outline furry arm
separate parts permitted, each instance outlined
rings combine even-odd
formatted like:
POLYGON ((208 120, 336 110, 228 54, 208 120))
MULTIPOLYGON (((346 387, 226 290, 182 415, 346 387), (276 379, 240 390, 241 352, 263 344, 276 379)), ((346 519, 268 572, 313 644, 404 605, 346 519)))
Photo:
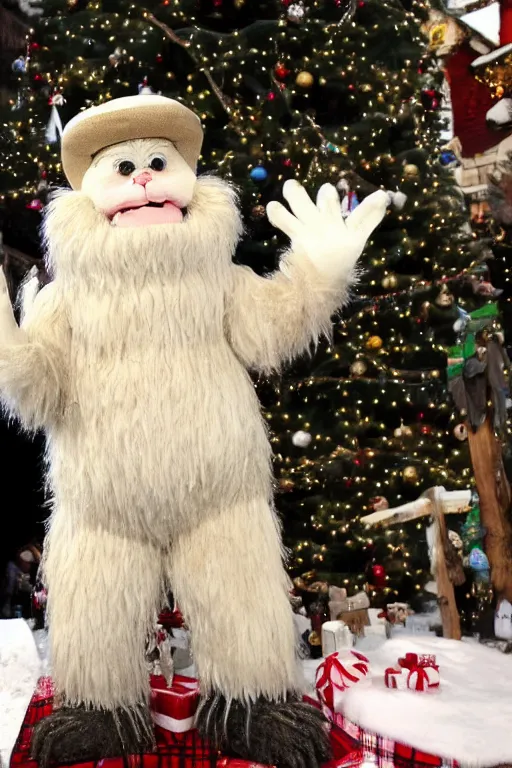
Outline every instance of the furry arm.
POLYGON ((23 312, 25 316, 21 328, 17 325, 10 300, 4 273, 0 269, 0 400, 9 415, 19 418, 26 429, 35 430, 45 426, 50 426, 57 416, 62 404, 65 351, 64 345, 68 337, 61 310, 57 306, 52 284, 43 288, 37 296, 33 295, 30 302, 24 302, 23 312))
POLYGON ((279 368, 282 363, 301 353, 322 335, 330 332, 332 315, 346 300, 350 286, 355 280, 355 266, 368 238, 383 218, 388 200, 385 192, 379 191, 370 196, 345 220, 342 216, 338 193, 332 185, 324 185, 319 192, 316 206, 304 190, 296 181, 287 181, 282 192, 290 205, 293 215, 279 203, 270 203, 267 209, 270 222, 290 237, 291 249, 283 258, 279 269, 269 278, 258 277, 250 268, 233 265, 233 286, 227 301, 226 322, 228 338, 236 354, 247 367, 268 373, 279 368))

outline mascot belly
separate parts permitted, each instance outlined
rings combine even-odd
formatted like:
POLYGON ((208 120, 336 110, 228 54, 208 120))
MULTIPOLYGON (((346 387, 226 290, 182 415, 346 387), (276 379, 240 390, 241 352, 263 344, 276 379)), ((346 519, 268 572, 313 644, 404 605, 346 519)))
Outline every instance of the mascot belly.
POLYGON ((144 645, 170 585, 190 626, 202 697, 197 723, 200 733, 223 752, 283 768, 315 767, 329 757, 328 738, 319 712, 301 702, 293 623, 279 525, 271 498, 270 448, 248 371, 272 372, 330 331, 331 315, 344 303, 364 244, 384 215, 388 196, 377 191, 344 220, 335 188, 324 184, 315 205, 297 181, 286 182, 283 192, 292 212, 277 202, 267 206, 269 220, 291 238, 291 246, 271 278, 262 278, 231 260, 242 230, 235 192, 221 179, 195 176, 203 135, 198 118, 180 103, 160 96, 121 98, 83 111, 66 126, 62 142, 62 165, 72 189, 60 192, 48 207, 45 219, 45 243, 52 282, 38 292, 27 288, 21 328, 15 322, 3 274, 0 289, 0 393, 4 407, 29 430, 44 428, 48 443, 48 479, 53 505, 44 558, 53 674, 61 705, 35 728, 33 755, 41 764, 81 762, 149 750, 153 745, 144 645))

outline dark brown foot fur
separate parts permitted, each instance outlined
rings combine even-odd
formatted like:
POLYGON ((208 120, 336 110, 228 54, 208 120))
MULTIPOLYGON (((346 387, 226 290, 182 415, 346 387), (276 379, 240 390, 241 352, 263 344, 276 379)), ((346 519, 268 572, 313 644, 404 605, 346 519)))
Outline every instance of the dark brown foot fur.
POLYGON ((237 701, 232 702, 227 713, 226 700, 222 697, 212 697, 203 703, 196 724, 201 735, 225 755, 238 757, 281 768, 317 768, 331 758, 330 742, 325 719, 320 711, 294 698, 278 703, 261 698, 249 706, 237 701))
POLYGON ((154 744, 153 729, 149 711, 142 707, 130 710, 118 710, 114 712, 103 710, 91 710, 84 707, 64 707, 56 711, 38 723, 34 729, 31 747, 31 755, 39 764, 40 768, 46 768, 52 763, 68 764, 99 760, 103 758, 124 756, 153 750, 154 744))

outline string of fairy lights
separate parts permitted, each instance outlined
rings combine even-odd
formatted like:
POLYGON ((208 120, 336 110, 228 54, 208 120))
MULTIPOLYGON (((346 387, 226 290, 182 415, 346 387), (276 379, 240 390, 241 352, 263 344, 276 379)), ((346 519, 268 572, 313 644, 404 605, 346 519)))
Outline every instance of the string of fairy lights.
MULTIPOLYGON (((112 98, 115 88, 135 93, 135 82, 124 78, 123 61, 151 85, 151 66, 145 51, 158 34, 162 52, 170 45, 185 49, 195 71, 188 75, 186 90, 176 94, 175 72, 164 72, 170 93, 195 110, 206 124, 219 110, 226 115, 225 132, 237 146, 213 147, 201 161, 235 182, 240 182, 240 156, 245 157, 247 211, 255 220, 264 214, 265 194, 255 172, 271 174, 276 185, 292 175, 313 188, 325 180, 337 181, 341 170, 350 166, 366 178, 394 174, 397 188, 407 189, 407 207, 389 214, 400 237, 392 246, 407 258, 420 254, 417 272, 402 289, 390 262, 388 246, 376 238, 369 243, 365 264, 369 274, 357 296, 357 309, 337 322, 333 342, 322 352, 328 374, 317 372, 277 389, 277 402, 264 414, 271 428, 282 498, 292 493, 300 520, 309 512, 308 495, 323 499, 304 521, 304 536, 294 546, 297 566, 321 566, 327 559, 333 542, 341 540, 347 548, 372 548, 377 535, 366 533, 358 520, 371 509, 371 498, 380 494, 400 501, 402 495, 436 484, 465 488, 472 479, 462 442, 448 451, 458 421, 447 401, 442 365, 418 366, 418 355, 439 360, 445 350, 420 321, 414 302, 416 295, 443 283, 456 282, 473 270, 476 261, 468 253, 468 238, 456 234, 465 216, 452 184, 439 172, 438 159, 441 149, 436 109, 423 106, 420 91, 432 92, 431 103, 435 103, 437 73, 426 52, 420 24, 428 10, 428 2, 414 2, 412 12, 396 12, 391 2, 381 25, 389 24, 398 45, 402 35, 425 57, 421 73, 415 60, 393 68, 373 61, 372 43, 381 32, 378 24, 364 28, 340 5, 339 18, 328 24, 321 23, 322 0, 306 3, 303 18, 291 22, 287 3, 283 3, 270 46, 248 46, 243 29, 228 35, 204 34, 194 15, 185 13, 179 0, 163 0, 150 11, 128 2, 124 13, 105 12, 101 0, 90 0, 87 20, 76 27, 64 12, 75 4, 67 1, 58 25, 45 19, 29 38, 30 62, 18 78, 27 109, 26 121, 13 118, 0 129, 9 136, 9 148, 0 159, 0 169, 13 176, 13 185, 0 198, 34 198, 43 172, 52 180, 61 177, 58 145, 46 144, 41 105, 56 91, 65 95, 78 83, 99 102, 112 98), (369 131, 360 136, 340 114, 338 124, 324 129, 307 109, 317 86, 324 88, 332 77, 344 88, 348 105, 356 106, 369 131), (84 37, 93 39, 99 34, 112 45, 112 55, 100 62, 79 55, 60 71, 51 66, 51 46, 66 39, 71 47, 84 37), (386 145, 386 135, 406 122, 413 125, 407 143, 424 154, 423 168, 411 161, 403 167, 386 145), (263 84, 250 102, 241 95, 247 71, 263 84), (301 430, 312 439, 298 457, 289 451, 291 437, 301 430), (311 413, 317 409, 331 410, 332 426, 316 430, 311 413), (343 500, 329 494, 333 484, 331 469, 342 463, 334 485, 343 487, 343 500), (308 53, 295 52, 299 35, 314 41, 308 53), (272 111, 281 106, 288 110, 291 122, 283 126, 272 111), (42 96, 31 88, 33 78, 48 84, 48 94, 42 96), (396 413, 396 429, 378 415, 383 409, 396 413), (371 425, 375 436, 367 445, 363 431, 371 425), (111 71, 119 74, 108 88, 102 84, 111 71), (390 333, 383 335, 385 317, 392 317, 390 333), (403 413, 410 414, 410 423, 398 423, 403 413), (417 363, 407 367, 411 355, 417 363), (302 109, 292 106, 298 98, 302 109)), ((409 564, 413 560, 406 528, 382 533, 389 556, 399 555, 419 591, 425 573, 409 564)), ((343 582, 355 589, 363 588, 366 574, 352 574, 343 582)), ((278 241, 270 236, 262 245, 276 248, 278 241)), ((384 594, 398 594, 389 579, 384 594)))

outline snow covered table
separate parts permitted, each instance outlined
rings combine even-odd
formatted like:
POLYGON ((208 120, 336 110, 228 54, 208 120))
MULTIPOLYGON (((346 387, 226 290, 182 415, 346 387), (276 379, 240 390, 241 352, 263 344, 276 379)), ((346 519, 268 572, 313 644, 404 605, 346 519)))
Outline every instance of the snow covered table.
MULTIPOLYGON (((512 762, 512 741, 510 734, 512 719, 512 658, 472 641, 458 641, 427 637, 415 638, 411 636, 389 640, 373 651, 364 652, 371 662, 372 686, 367 689, 355 685, 344 694, 344 716, 368 731, 457 762, 462 765, 483 768, 512 762), (384 682, 385 668, 396 666, 398 658, 404 657, 406 653, 435 654, 440 668, 441 686, 437 693, 424 693, 386 689, 384 682)), ((314 687, 314 679, 318 662, 306 662, 305 667, 310 689, 314 687)))
POLYGON ((21 619, 0 621, 0 755, 1 761, 4 766, 8 765, 10 754, 16 739, 41 670, 41 664, 34 637, 27 623, 21 619))

